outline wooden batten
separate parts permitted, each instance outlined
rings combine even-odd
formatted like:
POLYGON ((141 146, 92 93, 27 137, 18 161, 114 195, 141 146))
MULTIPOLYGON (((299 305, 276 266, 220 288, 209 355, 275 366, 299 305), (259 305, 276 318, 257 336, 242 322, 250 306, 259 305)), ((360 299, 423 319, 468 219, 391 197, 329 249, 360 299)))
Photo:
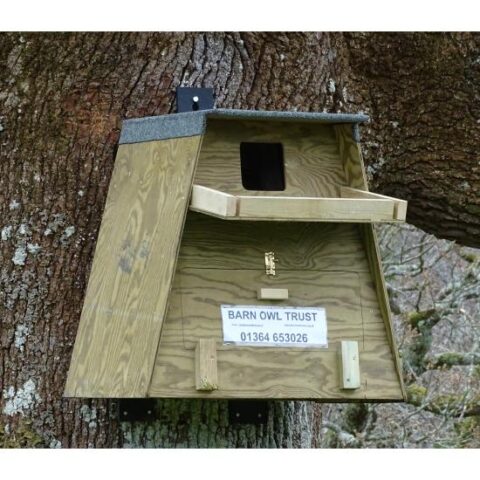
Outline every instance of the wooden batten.
POLYGON ((216 343, 214 339, 200 339, 196 347, 195 358, 195 386, 197 391, 212 391, 218 389, 217 357, 216 343))
POLYGON ((289 297, 289 292, 287 288, 259 288, 257 294, 257 298, 260 300, 287 300, 289 297))
POLYGON ((339 190, 342 198, 350 198, 378 200, 388 200, 392 202, 394 206, 393 214, 393 218, 390 220, 395 220, 403 222, 406 220, 407 206, 408 202, 406 201, 383 195, 374 193, 368 191, 356 189, 348 187, 341 186, 339 190))
POLYGON ((235 196, 215 190, 210 188, 197 185, 193 185, 192 194, 190 205, 190 209, 194 211, 207 212, 213 216, 216 216, 221 218, 234 217, 237 213, 237 200, 235 196))
POLYGON ((360 370, 359 350, 357 341, 345 341, 341 340, 338 354, 340 381, 340 388, 346 390, 355 390, 361 387, 360 370))
POLYGON ((343 221, 352 222, 392 221, 393 205, 392 201, 364 199, 354 200, 337 198, 261 197, 238 197, 238 219, 251 219, 293 221, 326 221, 339 222, 343 221))
POLYGON ((285 196, 249 196, 235 195, 199 185, 194 185, 190 207, 194 211, 225 219, 277 221, 344 222, 391 222, 395 220, 403 220, 406 212, 405 202, 389 197, 375 194, 345 187, 340 187, 342 198, 289 197, 285 196), (403 219, 398 215, 403 214, 403 219))

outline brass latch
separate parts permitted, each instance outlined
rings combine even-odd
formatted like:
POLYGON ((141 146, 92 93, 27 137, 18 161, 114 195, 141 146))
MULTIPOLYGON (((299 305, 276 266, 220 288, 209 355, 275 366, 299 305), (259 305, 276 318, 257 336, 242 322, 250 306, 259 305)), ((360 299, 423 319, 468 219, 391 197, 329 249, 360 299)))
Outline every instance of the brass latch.
POLYGON ((274 252, 265 252, 265 265, 266 275, 276 276, 275 275, 275 261, 276 261, 274 252))

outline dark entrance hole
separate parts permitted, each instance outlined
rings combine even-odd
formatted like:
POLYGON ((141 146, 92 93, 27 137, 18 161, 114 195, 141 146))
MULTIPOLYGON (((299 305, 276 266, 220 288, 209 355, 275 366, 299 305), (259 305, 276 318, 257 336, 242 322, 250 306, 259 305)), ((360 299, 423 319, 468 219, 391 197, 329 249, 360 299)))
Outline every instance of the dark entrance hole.
POLYGON ((285 190, 284 159, 283 154, 283 147, 281 143, 253 143, 241 142, 240 147, 241 167, 242 185, 247 190, 280 191, 285 190))

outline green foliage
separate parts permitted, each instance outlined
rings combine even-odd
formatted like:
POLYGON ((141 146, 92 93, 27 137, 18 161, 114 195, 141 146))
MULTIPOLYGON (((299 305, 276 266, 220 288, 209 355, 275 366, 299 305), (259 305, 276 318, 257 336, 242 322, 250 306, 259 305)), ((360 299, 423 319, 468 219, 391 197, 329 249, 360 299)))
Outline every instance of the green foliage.
POLYGON ((476 365, 480 364, 480 354, 475 354, 456 352, 447 352, 433 358, 430 362, 432 368, 442 368, 446 369, 455 366, 463 366, 476 365))
POLYGON ((425 371, 425 358, 431 348, 432 338, 431 328, 423 328, 417 327, 419 334, 414 338, 410 344, 406 346, 402 352, 402 356, 412 369, 418 375, 425 371))
POLYGON ((424 387, 417 384, 412 384, 407 387, 407 402, 412 404, 416 406, 421 406, 424 401, 429 391, 424 387))
POLYGON ((427 363, 426 357, 432 345, 432 329, 437 324, 441 317, 440 313, 435 308, 426 310, 413 312, 408 315, 407 320, 409 325, 419 333, 414 339, 411 344, 406 347, 403 353, 406 360, 417 375, 422 374, 427 368, 427 363))
POLYGON ((446 366, 450 367, 454 365, 462 365, 464 357, 464 355, 460 353, 452 352, 450 353, 445 353, 438 356, 435 360, 436 365, 441 366, 446 366))
POLYGON ((11 433, 5 433, 5 427, 0 422, 0 448, 44 448, 45 446, 43 439, 32 426, 32 421, 28 419, 20 419, 18 423, 11 433))
POLYGON ((459 255, 466 261, 470 263, 474 263, 476 261, 480 259, 480 256, 474 253, 466 251, 462 249, 461 251, 460 249, 459 255))
POLYGON ((344 411, 344 418, 343 422, 346 430, 354 434, 364 429, 368 413, 368 405, 364 403, 353 403, 348 405, 344 411))
POLYGON ((414 312, 409 314, 408 319, 409 324, 414 328, 422 330, 430 324, 426 321, 430 320, 436 312, 436 309, 429 309, 422 311, 414 312))
POLYGON ((478 416, 477 416, 464 419, 456 423, 454 427, 456 432, 458 436, 458 446, 463 447, 469 447, 471 442, 476 439, 480 438, 480 420, 478 416))
POLYGON ((423 406, 426 410, 436 414, 447 415, 453 417, 458 417, 464 414, 469 415, 474 415, 478 416, 477 410, 479 410, 480 402, 480 395, 474 397, 474 398, 467 401, 464 395, 449 394, 437 396, 428 400, 426 399, 428 392, 426 388, 417 384, 412 384, 407 387, 407 402, 415 406, 423 406))

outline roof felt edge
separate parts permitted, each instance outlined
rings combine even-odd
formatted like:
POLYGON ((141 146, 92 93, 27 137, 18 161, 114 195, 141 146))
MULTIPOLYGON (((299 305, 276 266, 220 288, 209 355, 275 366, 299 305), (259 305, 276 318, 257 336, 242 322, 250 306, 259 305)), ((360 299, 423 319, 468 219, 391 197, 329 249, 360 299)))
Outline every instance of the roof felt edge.
POLYGON ((369 116, 362 114, 330 113, 324 112, 308 112, 286 111, 273 111, 251 110, 225 109, 213 109, 204 111, 209 118, 228 118, 241 119, 264 120, 291 121, 301 121, 319 123, 363 123, 369 121, 369 116))
POLYGON ((218 119, 229 119, 271 121, 288 121, 337 124, 342 123, 358 124, 369 121, 369 116, 362 114, 351 114, 316 112, 300 112, 266 111, 223 109, 213 109, 193 112, 188 112, 126 120, 123 123, 119 144, 126 144, 185 137, 204 134, 207 118, 218 119))
POLYGON ((127 144, 192 136, 203 134, 205 130, 205 116, 202 110, 197 112, 190 112, 125 120, 122 125, 119 144, 127 144))

